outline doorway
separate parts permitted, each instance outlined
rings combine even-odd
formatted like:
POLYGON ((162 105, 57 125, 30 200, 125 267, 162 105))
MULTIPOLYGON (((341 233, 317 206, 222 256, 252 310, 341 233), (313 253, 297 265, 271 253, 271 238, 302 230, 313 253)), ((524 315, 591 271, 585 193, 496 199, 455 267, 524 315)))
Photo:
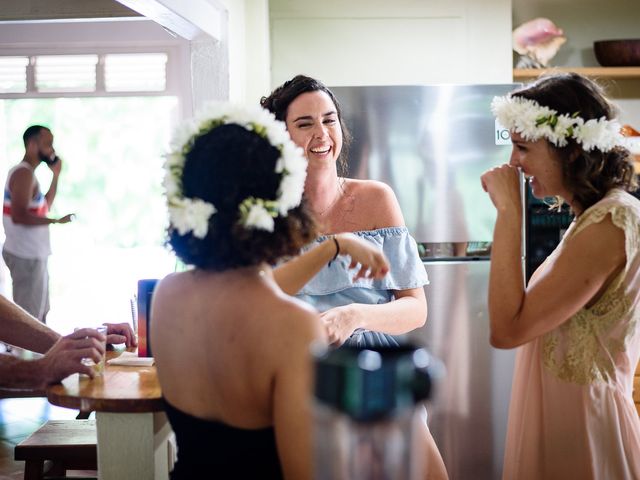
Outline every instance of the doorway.
MULTIPOLYGON (((0 180, 4 186, 6 174, 11 167, 20 162, 24 154, 22 134, 30 124, 47 125, 55 135, 54 146, 63 163, 56 197, 49 216, 60 217, 68 213, 76 213, 73 223, 50 226, 53 255, 49 259, 51 307, 47 324, 62 334, 70 333, 74 327, 99 325, 105 322, 124 322, 133 320, 129 301, 136 290, 136 281, 141 278, 159 278, 174 270, 176 265, 175 258, 164 245, 166 222, 162 185, 164 153, 167 149, 177 112, 178 100, 175 96, 131 96, 127 97, 103 97, 12 99, 0 100, 0 180)), ((45 193, 50 182, 50 172, 43 163, 35 172, 45 193)), ((1 292, 11 298, 10 276, 4 266, 0 280, 1 292)))

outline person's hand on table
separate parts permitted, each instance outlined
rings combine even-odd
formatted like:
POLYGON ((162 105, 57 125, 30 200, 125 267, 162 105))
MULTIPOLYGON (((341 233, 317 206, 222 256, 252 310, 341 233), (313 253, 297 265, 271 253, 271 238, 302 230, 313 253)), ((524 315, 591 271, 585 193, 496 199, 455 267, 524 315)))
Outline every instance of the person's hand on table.
POLYGON ((125 323, 104 323, 107 328, 107 344, 126 344, 126 347, 133 347, 137 346, 137 339, 129 323, 123 322, 125 323))
POLYGON ((58 382, 70 375, 76 373, 82 373, 92 378, 96 375, 92 367, 82 363, 82 358, 89 358, 98 364, 105 353, 102 334, 95 330, 90 328, 81 328, 71 334, 60 338, 46 353, 42 358, 34 361, 40 364, 43 373, 42 378, 44 386, 58 382))

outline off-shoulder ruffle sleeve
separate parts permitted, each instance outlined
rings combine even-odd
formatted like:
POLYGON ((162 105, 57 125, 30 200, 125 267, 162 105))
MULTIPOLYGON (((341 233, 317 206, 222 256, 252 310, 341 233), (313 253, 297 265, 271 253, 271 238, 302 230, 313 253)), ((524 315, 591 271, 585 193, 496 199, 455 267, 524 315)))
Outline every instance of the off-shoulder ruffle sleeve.
MULTIPOLYGON (((390 272, 381 280, 361 279, 351 281, 355 271, 348 268, 351 261, 349 256, 340 256, 333 262, 325 267, 308 283, 300 290, 299 295, 328 295, 352 288, 374 290, 403 290, 421 287, 429 283, 427 274, 419 256, 415 240, 411 237, 406 227, 390 227, 369 231, 353 232, 357 236, 374 244, 384 252, 390 263, 390 272)), ((327 239, 320 236, 313 244, 304 249, 312 249, 327 239)))

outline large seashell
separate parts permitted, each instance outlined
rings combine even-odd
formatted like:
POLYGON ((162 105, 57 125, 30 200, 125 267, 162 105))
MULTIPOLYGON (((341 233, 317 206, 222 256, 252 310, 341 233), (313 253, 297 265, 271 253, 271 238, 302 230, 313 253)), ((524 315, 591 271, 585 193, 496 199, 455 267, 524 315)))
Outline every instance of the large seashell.
POLYGON ((567 41, 563 34, 563 30, 555 25, 552 21, 547 18, 540 17, 526 22, 516 28, 512 33, 513 49, 523 57, 517 66, 522 67, 546 67, 562 45, 567 41))

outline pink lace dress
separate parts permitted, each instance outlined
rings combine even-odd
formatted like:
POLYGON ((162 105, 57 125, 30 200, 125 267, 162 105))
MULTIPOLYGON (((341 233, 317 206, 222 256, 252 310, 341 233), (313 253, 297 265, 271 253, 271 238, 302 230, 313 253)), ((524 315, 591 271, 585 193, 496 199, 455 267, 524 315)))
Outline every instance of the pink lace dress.
MULTIPOLYGON (((600 479, 640 479, 640 422, 632 397, 634 373, 640 354, 640 304, 640 201, 616 188, 603 199, 585 211, 565 234, 564 241, 591 224, 601 222, 609 213, 615 225, 625 231, 626 266, 592 307, 582 309, 556 329, 522 346, 517 353, 507 435, 503 478, 511 480, 600 479)), ((558 253, 560 246, 550 257, 558 253)))

